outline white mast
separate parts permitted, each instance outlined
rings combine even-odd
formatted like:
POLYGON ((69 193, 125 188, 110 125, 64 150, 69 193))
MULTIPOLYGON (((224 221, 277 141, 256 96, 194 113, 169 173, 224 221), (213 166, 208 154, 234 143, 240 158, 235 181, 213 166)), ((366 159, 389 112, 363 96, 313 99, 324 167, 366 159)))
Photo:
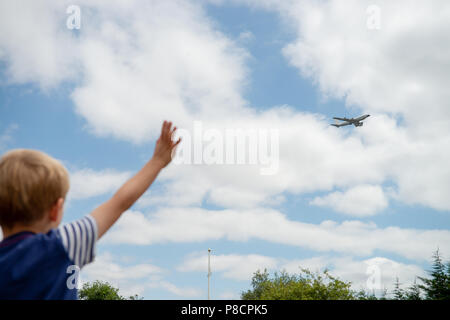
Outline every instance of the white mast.
POLYGON ((208 252, 208 276, 207 274, 208 280, 208 300, 210 300, 210 279, 211 275, 210 260, 210 254, 212 250, 209 247, 208 252))

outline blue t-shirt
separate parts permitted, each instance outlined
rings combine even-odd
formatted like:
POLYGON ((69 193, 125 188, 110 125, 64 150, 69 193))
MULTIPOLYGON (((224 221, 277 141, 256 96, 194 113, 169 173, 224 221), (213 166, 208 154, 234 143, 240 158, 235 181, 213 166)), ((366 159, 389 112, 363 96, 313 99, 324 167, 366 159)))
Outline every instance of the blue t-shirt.
POLYGON ((36 234, 26 231, 9 236, 0 242, 0 300, 9 299, 77 299, 77 287, 78 273, 83 266, 93 261, 95 256, 95 245, 97 238, 97 226, 94 218, 87 216, 84 218, 62 226, 45 234, 36 234))

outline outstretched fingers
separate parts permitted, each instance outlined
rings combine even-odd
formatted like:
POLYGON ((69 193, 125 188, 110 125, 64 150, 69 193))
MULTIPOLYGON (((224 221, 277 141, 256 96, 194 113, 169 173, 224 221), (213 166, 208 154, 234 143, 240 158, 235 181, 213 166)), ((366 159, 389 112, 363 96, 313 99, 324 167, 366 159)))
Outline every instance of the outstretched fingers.
POLYGON ((161 140, 165 142, 170 142, 171 140, 171 129, 172 123, 164 120, 161 133, 161 140))
POLYGON ((175 148, 181 141, 181 136, 177 141, 173 141, 174 136, 177 129, 175 125, 172 129, 172 122, 166 121, 164 121, 162 126, 161 133, 161 137, 157 140, 163 142, 164 142, 170 145, 171 149, 175 148))
POLYGON ((170 135, 169 133, 170 139, 170 141, 173 141, 174 136, 177 129, 177 128, 175 125, 171 131, 170 129, 170 135))
POLYGON ((161 129, 161 138, 165 136, 164 135, 166 126, 166 123, 168 122, 164 121, 162 126, 161 129))
POLYGON ((174 143, 173 148, 175 148, 181 141, 182 140, 180 136, 179 139, 174 143))
POLYGON ((177 130, 177 128, 175 125, 174 128, 171 130, 170 135, 171 145, 172 143, 172 149, 176 147, 181 141, 181 137, 179 137, 179 138, 176 142, 172 140, 174 138, 176 130, 177 130))

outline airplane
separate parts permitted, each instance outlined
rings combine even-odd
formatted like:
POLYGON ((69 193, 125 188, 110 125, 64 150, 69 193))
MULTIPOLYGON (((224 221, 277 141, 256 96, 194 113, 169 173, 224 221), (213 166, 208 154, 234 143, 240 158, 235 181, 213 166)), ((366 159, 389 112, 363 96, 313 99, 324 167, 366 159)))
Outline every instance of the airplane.
POLYGON ((363 126, 363 122, 361 122, 370 116, 370 115, 366 114, 368 115, 364 115, 357 118, 350 118, 352 119, 335 117, 332 118, 336 120, 345 121, 342 123, 338 123, 338 121, 336 121, 336 124, 330 124, 333 126, 338 127, 338 128, 343 126, 352 125, 352 124, 356 127, 363 126))

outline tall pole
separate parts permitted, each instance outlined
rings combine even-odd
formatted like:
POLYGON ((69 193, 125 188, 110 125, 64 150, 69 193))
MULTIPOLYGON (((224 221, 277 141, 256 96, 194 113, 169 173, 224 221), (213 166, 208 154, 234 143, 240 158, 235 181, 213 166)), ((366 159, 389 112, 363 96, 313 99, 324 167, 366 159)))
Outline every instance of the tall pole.
POLYGON ((208 280, 208 300, 210 300, 210 279, 211 275, 210 260, 210 255, 212 250, 209 247, 208 252, 208 276, 207 274, 208 280))

